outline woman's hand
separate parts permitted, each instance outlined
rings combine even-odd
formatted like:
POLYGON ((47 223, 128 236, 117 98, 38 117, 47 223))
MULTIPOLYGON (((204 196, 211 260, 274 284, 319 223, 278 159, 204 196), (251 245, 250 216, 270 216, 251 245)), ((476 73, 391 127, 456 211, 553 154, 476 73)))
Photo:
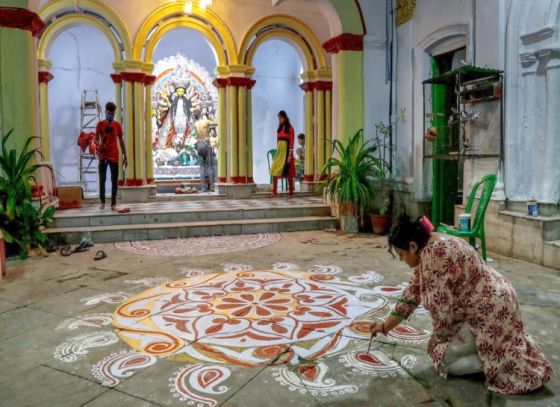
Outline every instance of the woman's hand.
POLYGON ((371 335, 375 337, 378 333, 386 334, 385 327, 385 323, 383 322, 374 322, 370 324, 370 331, 371 335))
POLYGON ((289 154, 287 158, 287 163, 290 164, 291 164, 293 158, 291 154, 289 154))

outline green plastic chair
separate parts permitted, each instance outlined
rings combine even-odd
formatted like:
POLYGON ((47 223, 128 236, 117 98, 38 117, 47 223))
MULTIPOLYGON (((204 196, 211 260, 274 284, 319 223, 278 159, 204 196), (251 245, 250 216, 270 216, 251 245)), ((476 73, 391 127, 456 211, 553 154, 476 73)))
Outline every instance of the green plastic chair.
MULTIPOLYGON (((271 149, 267 152, 267 156, 268 168, 270 172, 272 162, 276 154, 277 149, 271 149)), ((281 190, 285 190, 286 179, 282 178, 280 184, 281 190)), ((273 178, 274 177, 270 176, 270 184, 274 183, 273 182, 273 178)))
POLYGON ((436 231, 459 237, 468 238, 470 243, 474 247, 476 247, 476 238, 480 238, 481 244, 482 256, 485 261, 487 260, 484 226, 485 213, 491 198, 495 186, 497 181, 497 176, 494 174, 489 174, 479 179, 473 186, 468 199, 468 202, 465 209, 465 213, 471 213, 478 188, 482 187, 479 203, 472 223, 470 231, 461 231, 446 225, 440 225, 436 231))

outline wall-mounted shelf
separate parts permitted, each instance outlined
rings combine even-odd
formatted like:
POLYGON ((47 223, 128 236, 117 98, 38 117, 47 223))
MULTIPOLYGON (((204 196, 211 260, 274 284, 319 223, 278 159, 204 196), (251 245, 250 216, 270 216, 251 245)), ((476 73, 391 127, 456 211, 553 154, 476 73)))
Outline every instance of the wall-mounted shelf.
POLYGON ((428 159, 453 160, 462 160, 472 158, 490 158, 501 157, 503 153, 503 74, 500 70, 465 65, 423 82, 424 88, 424 134, 428 126, 438 126, 438 136, 446 138, 435 141, 429 141, 423 138, 423 158, 428 159), (474 122, 472 118, 465 117, 472 113, 472 105, 499 100, 499 105, 500 118, 498 151, 491 151, 477 150, 477 153, 469 153, 468 148, 470 142, 467 138, 465 127, 469 122, 474 122), (447 90, 447 94, 455 96, 449 102, 453 107, 444 112, 431 112, 432 106, 428 106, 426 95, 431 93, 431 88, 435 85, 445 86, 447 90))

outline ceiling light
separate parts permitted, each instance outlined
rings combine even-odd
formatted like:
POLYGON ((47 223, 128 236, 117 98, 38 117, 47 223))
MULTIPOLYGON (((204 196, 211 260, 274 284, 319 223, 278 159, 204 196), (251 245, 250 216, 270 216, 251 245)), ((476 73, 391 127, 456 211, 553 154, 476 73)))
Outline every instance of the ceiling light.
POLYGON ((185 3, 184 8, 184 12, 187 14, 191 14, 192 12, 192 6, 193 8, 192 0, 186 0, 185 3))

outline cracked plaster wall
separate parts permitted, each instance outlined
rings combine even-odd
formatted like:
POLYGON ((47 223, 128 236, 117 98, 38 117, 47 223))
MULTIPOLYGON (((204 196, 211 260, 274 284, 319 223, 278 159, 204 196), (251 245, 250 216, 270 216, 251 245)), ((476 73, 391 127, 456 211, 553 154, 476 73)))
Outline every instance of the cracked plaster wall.
MULTIPOLYGON (((51 154, 58 184, 74 184, 78 181, 79 149, 76 143, 80 130, 80 107, 82 91, 86 89, 99 89, 99 100, 102 107, 102 118, 104 114, 104 103, 115 98, 114 85, 109 75, 113 72, 112 64, 114 55, 109 42, 101 32, 91 26, 79 25, 66 30, 54 41, 48 56, 53 65, 50 71, 55 78, 49 83, 49 121, 51 140, 51 154)), ((96 191, 98 186, 92 182, 86 189, 96 191)))

